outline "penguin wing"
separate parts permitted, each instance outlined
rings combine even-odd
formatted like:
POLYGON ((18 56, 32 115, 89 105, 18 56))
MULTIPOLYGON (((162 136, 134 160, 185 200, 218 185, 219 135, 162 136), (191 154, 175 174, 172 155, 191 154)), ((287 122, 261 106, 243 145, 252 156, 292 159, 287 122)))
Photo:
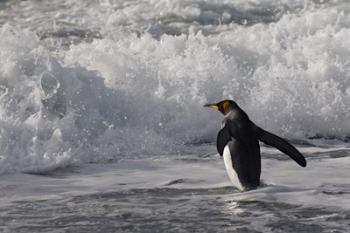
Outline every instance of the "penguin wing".
POLYGON ((231 137, 228 129, 225 125, 225 127, 221 129, 218 133, 217 138, 217 147, 218 153, 222 156, 223 156, 223 152, 225 147, 230 140, 231 140, 231 137))
POLYGON ((264 130, 256 125, 255 129, 259 140, 263 142, 268 145, 272 146, 291 157, 298 164, 303 167, 306 167, 307 163, 303 155, 292 145, 289 142, 282 138, 269 132, 264 130))

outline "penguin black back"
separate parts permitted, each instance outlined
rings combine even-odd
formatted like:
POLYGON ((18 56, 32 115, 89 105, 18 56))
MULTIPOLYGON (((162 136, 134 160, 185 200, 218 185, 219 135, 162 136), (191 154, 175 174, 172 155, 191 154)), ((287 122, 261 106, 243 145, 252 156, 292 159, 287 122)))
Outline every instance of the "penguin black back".
POLYGON ((224 157, 225 166, 229 177, 234 184, 241 190, 246 190, 255 188, 260 185, 261 163, 259 140, 267 144, 275 147, 292 158, 300 165, 304 167, 306 166, 306 161, 302 154, 293 146, 284 139, 264 130, 257 126, 251 121, 246 113, 232 100, 225 100, 218 103, 204 105, 204 107, 209 107, 220 112, 225 115, 222 128, 219 132, 217 138, 217 149, 220 155, 224 157))

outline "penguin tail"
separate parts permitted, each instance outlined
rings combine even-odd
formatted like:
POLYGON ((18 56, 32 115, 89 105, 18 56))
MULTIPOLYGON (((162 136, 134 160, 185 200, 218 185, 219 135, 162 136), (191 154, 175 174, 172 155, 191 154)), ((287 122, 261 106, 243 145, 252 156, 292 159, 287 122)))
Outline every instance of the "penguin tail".
POLYGON ((276 148, 289 156, 297 163, 302 167, 306 167, 307 163, 303 155, 292 145, 286 140, 263 129, 257 126, 256 127, 257 135, 259 140, 268 145, 276 148))

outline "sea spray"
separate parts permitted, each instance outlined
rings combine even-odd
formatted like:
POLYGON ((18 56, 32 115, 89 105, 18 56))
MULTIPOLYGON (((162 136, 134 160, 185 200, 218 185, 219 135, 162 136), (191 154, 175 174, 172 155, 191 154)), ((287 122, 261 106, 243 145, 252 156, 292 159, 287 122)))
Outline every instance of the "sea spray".
POLYGON ((55 19, 39 20, 40 10, 51 7, 44 4, 40 8, 29 1, 20 3, 32 13, 30 26, 21 14, 11 15, 11 8, 6 11, 9 23, 2 25, 0 41, 0 146, 1 150, 0 173, 22 171, 47 171, 74 163, 115 161, 121 158, 180 153, 185 151, 186 146, 201 143, 214 142, 219 127, 220 115, 206 111, 201 106, 205 103, 230 98, 238 102, 255 122, 262 127, 291 139, 304 140, 311 138, 332 138, 346 141, 350 134, 350 95, 349 62, 349 10, 344 4, 309 2, 304 5, 299 1, 278 4, 266 11, 269 1, 264 1, 261 6, 239 2, 229 6, 230 12, 223 11, 225 4, 218 2, 210 4, 185 1, 174 3, 145 1, 143 6, 110 1, 104 1, 93 7, 79 8, 69 7, 65 14, 56 14, 55 19), (247 17, 245 24, 234 20, 234 14, 247 17), (169 6, 169 12, 159 15, 164 5, 169 6), (83 16, 76 21, 75 15, 83 16))

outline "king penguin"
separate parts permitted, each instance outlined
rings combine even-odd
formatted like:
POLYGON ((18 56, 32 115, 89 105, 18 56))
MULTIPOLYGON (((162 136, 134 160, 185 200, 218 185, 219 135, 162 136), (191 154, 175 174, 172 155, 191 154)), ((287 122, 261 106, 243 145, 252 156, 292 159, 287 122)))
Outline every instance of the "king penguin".
POLYGON ((223 158, 228 176, 235 187, 241 191, 245 191, 257 188, 260 184, 261 166, 261 158, 259 140, 268 145, 276 148, 289 156, 302 167, 306 167, 306 161, 303 155, 292 145, 284 139, 260 128, 251 121, 246 113, 232 100, 224 100, 218 103, 204 105, 204 107, 209 107, 220 112, 224 115, 224 119, 222 123, 222 127, 217 136, 217 148, 218 152, 223 158))

